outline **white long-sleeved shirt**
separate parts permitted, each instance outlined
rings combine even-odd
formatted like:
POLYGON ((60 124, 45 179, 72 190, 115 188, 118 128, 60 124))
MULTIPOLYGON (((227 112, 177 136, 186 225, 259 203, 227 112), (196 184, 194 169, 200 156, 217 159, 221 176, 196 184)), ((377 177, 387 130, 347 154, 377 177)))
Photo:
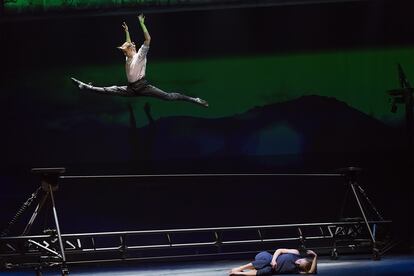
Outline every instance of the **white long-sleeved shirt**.
POLYGON ((141 79, 145 77, 146 69, 146 64, 147 60, 146 56, 148 52, 149 48, 150 47, 143 44, 142 45, 136 54, 132 57, 126 57, 126 62, 125 66, 126 70, 126 75, 129 83, 132 83, 141 79))

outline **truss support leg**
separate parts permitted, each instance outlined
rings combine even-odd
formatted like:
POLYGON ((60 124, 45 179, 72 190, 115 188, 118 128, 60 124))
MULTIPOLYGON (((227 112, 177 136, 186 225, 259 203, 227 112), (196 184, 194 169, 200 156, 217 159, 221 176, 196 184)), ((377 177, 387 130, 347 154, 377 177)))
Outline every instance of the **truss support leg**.
POLYGON ((372 259, 375 260, 380 260, 380 254, 378 249, 376 246, 376 240, 373 232, 371 229, 369 224, 363 207, 358 196, 355 186, 359 185, 357 184, 356 183, 351 181, 351 183, 350 184, 354 195, 357 202, 362 215, 368 231, 369 233, 372 244, 372 259))

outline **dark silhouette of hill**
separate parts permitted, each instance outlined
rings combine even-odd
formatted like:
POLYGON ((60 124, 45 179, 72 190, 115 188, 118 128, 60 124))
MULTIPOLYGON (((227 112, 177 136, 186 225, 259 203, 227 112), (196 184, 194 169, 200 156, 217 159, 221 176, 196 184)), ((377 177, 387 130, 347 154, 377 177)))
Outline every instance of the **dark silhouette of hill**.
MULTIPOLYGON (((288 101, 254 108, 243 113, 228 117, 210 119, 185 116, 176 116, 152 120, 146 127, 136 128, 136 119, 149 121, 142 116, 130 118, 130 127, 103 121, 93 111, 87 112, 82 109, 57 111, 46 109, 41 115, 27 117, 32 113, 23 108, 17 119, 4 126, 4 130, 8 130, 2 138, 3 145, 9 145, 4 148, 3 162, 7 164, 20 164, 25 163, 29 166, 48 166, 95 163, 99 165, 146 161, 167 160, 219 160, 233 160, 238 159, 241 164, 247 164, 246 159, 254 159, 262 163, 266 156, 284 164, 294 165, 303 156, 315 156, 317 161, 322 160, 321 154, 345 153, 349 156, 355 154, 368 156, 372 152, 379 153, 396 150, 401 151, 405 146, 405 138, 401 128, 394 128, 333 98, 317 96, 305 96, 288 101), (286 161, 288 156, 292 157, 292 164, 286 161)), ((145 112, 129 108, 130 116, 145 112)), ((166 166, 173 165, 167 162, 166 166)))
MULTIPOLYGON (((192 157, 219 156, 268 155, 345 152, 362 152, 385 151, 401 147, 402 138, 393 127, 388 126, 380 121, 365 114, 334 98, 318 96, 304 96, 290 101, 254 108, 244 113, 230 117, 211 119, 188 117, 183 116, 163 118, 155 121, 156 135, 152 134, 155 140, 153 144, 152 156, 156 158, 192 157)), ((145 135, 150 129, 144 126, 141 130, 141 135, 145 135)))

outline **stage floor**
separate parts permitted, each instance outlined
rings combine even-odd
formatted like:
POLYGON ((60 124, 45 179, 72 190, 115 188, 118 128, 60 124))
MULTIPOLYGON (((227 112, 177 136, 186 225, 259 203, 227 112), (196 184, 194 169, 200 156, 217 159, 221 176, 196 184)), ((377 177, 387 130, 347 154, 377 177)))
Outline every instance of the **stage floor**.
MULTIPOLYGON (((187 262, 149 264, 141 264, 116 267, 112 266, 74 267, 70 267, 70 275, 113 276, 113 275, 126 276, 138 275, 147 276, 177 275, 190 276, 221 276, 228 275, 228 271, 233 267, 246 263, 245 261, 241 261, 229 260, 230 261, 195 262, 191 263, 187 262)), ((373 261, 367 256, 343 256, 338 260, 333 261, 322 257, 318 264, 318 275, 322 275, 343 276, 347 275, 360 276, 364 275, 377 276, 382 275, 414 276, 414 255, 408 256, 386 256, 380 261, 373 261)), ((35 275, 34 271, 14 271, 12 272, 0 272, 0 275, 35 275)), ((43 272, 43 275, 61 275, 56 267, 55 271, 43 272)))

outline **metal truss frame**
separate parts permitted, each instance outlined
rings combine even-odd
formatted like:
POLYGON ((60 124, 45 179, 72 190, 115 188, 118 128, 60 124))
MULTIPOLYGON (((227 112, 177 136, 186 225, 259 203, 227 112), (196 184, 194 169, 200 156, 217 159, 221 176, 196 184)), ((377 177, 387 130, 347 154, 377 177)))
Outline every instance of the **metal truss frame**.
MULTIPOLYGON (((37 275, 41 275, 40 267, 61 266, 62 276, 69 273, 67 265, 71 264, 111 262, 120 261, 166 259, 239 254, 248 252, 257 251, 258 247, 268 245, 274 248, 277 244, 290 242, 293 246, 301 248, 326 249, 330 250, 333 258, 338 256, 338 248, 372 248, 373 260, 379 260, 382 253, 377 238, 377 227, 391 224, 391 220, 384 220, 357 182, 356 177, 361 169, 350 167, 341 170, 340 174, 182 174, 160 175, 108 175, 78 176, 62 175, 66 168, 38 168, 32 169, 33 173, 41 174, 41 189, 44 193, 22 235, 18 236, 0 236, 0 266, 4 268, 25 267, 32 267, 37 268, 37 275), (60 230, 54 196, 59 179, 111 178, 196 177, 226 177, 229 176, 251 176, 256 177, 267 176, 344 177, 352 190, 362 216, 351 220, 335 222, 308 223, 202 228, 169 229, 62 234, 60 230), (55 229, 45 231, 43 235, 27 235, 46 199, 51 200, 55 229), (368 220, 362 199, 367 202, 378 218, 374 220, 368 220), (312 245, 313 241, 324 242, 324 247, 312 245)), ((11 222, 18 220, 16 215, 11 222)))

